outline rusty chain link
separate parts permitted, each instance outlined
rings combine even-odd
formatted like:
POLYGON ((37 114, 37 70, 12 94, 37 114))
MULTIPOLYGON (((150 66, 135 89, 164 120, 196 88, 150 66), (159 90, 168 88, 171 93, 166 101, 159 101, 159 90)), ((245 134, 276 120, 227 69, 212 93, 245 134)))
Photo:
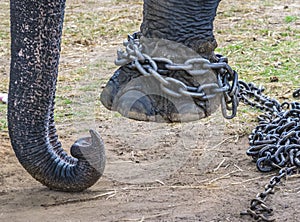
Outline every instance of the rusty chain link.
MULTIPOLYGON (((262 172, 269 172, 276 169, 280 169, 278 175, 271 178, 264 191, 258 194, 255 198, 251 200, 250 208, 245 211, 241 212, 241 215, 249 215, 259 221, 275 221, 269 217, 273 215, 273 209, 266 204, 267 197, 274 192, 275 186, 279 184, 282 179, 295 173, 300 167, 300 103, 296 102, 287 103, 289 102, 280 103, 275 99, 263 95, 264 87, 258 87, 252 83, 247 83, 238 80, 238 74, 229 66, 226 58, 217 54, 218 60, 215 64, 203 58, 194 58, 186 60, 183 64, 179 64, 173 63, 170 59, 159 57, 152 58, 148 55, 142 52, 142 44, 139 43, 139 34, 129 35, 127 40, 124 44, 126 51, 118 51, 118 57, 115 63, 120 66, 128 65, 138 70, 143 76, 151 76, 157 80, 160 84, 161 90, 171 96, 177 97, 190 96, 205 101, 214 97, 222 93, 221 102, 222 113, 225 118, 230 119, 236 116, 238 102, 240 101, 247 105, 265 112, 258 116, 259 125, 253 130, 249 137, 249 147, 247 151, 247 155, 251 156, 256 163, 258 170, 262 172), (167 76, 168 71, 176 71, 183 70, 192 76, 201 76, 208 72, 209 68, 216 71, 217 83, 208 83, 197 86, 189 86, 177 79, 167 76), (158 63, 163 63, 166 69, 158 69, 158 63), (232 114, 227 114, 229 110, 232 114)), ((300 96, 300 88, 292 94, 295 98, 300 96)))
POLYGON ((225 118, 230 119, 236 116, 238 103, 238 74, 227 64, 227 59, 218 54, 218 63, 212 63, 208 60, 203 58, 195 58, 189 59, 182 64, 176 64, 169 59, 158 57, 152 58, 148 55, 142 52, 142 44, 139 43, 139 34, 135 33, 134 35, 129 35, 128 40, 123 43, 126 48, 126 51, 118 50, 115 64, 119 66, 128 65, 136 69, 144 76, 151 76, 157 80, 160 84, 161 90, 171 96, 176 97, 189 96, 202 101, 206 101, 215 97, 219 94, 223 94, 221 101, 222 113, 225 118), (215 70, 217 74, 217 83, 211 83, 199 85, 198 87, 193 86, 189 86, 177 79, 164 75, 169 71, 178 71, 183 70, 192 76, 200 76, 206 74, 211 69, 215 70), (164 65, 165 69, 158 69, 158 63, 163 63, 164 65))

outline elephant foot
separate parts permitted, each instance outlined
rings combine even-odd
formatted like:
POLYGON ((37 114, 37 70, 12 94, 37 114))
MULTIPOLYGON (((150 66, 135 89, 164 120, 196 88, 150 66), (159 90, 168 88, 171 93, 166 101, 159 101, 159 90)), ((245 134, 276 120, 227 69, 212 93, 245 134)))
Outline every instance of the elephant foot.
POLYGON ((182 44, 162 39, 150 39, 143 37, 140 38, 137 33, 135 36, 129 36, 129 40, 123 44, 126 46, 126 52, 118 51, 118 58, 115 63, 121 66, 114 74, 108 82, 101 95, 101 101, 105 107, 111 110, 119 112, 123 116, 133 119, 146 121, 165 122, 184 122, 198 120, 208 116, 218 108, 221 102, 221 96, 222 92, 219 90, 222 84, 219 80, 216 72, 210 68, 211 64, 209 60, 205 59, 192 49, 182 44))
MULTIPOLYGON (((127 65, 125 65, 118 69, 111 78, 101 94, 101 101, 104 106, 110 110, 119 112, 123 116, 128 118, 142 121, 165 122, 186 122, 198 120, 209 116, 219 105, 219 99, 207 99, 203 101, 188 95, 176 95, 168 93, 168 90, 162 90, 161 83, 156 79, 150 76, 143 76, 136 70, 127 65)), ((172 79, 179 78, 183 82, 190 85, 193 84, 192 78, 188 76, 182 71, 176 71, 171 73, 172 79), (186 79, 182 77, 186 75, 186 79)))

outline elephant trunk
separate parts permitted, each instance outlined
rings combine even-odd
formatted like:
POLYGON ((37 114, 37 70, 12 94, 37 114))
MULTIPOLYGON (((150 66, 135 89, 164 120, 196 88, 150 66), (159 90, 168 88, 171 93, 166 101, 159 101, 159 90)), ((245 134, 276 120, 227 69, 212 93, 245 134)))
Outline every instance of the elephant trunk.
POLYGON ((39 1, 31 0, 25 1, 11 0, 11 63, 9 93, 8 110, 8 125, 12 146, 18 159, 25 169, 37 180, 51 189, 65 191, 81 191, 93 185, 103 174, 105 162, 105 155, 103 142, 101 138, 95 131, 91 130, 91 138, 84 138, 77 140, 71 148, 71 157, 62 148, 57 136, 54 121, 54 102, 60 52, 60 48, 65 4, 65 0, 49 1, 39 1))
POLYGON ((141 28, 142 35, 148 38, 165 39, 178 43, 181 43, 190 48, 205 58, 212 60, 214 60, 214 49, 218 46, 213 34, 213 23, 220 0, 203 0, 201 1, 197 0, 187 1, 169 0, 165 1, 149 0, 144 1, 143 21, 141 28))

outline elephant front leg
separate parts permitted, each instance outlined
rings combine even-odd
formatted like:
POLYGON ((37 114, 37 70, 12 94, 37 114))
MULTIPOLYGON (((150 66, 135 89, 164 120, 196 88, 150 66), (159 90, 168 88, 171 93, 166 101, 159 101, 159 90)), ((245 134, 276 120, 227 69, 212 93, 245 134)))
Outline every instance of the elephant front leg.
POLYGON ((217 45, 213 32, 213 23, 220 0, 183 1, 169 0, 165 1, 151 0, 144 0, 143 20, 140 30, 128 39, 125 52, 118 52, 117 64, 122 66, 114 74, 101 94, 101 100, 106 108, 120 112, 124 116, 138 120, 164 122, 176 122, 197 120, 208 116, 216 110, 222 101, 221 95, 224 90, 222 81, 218 76, 214 68, 218 68, 218 65, 212 65, 221 59, 213 53, 217 45))

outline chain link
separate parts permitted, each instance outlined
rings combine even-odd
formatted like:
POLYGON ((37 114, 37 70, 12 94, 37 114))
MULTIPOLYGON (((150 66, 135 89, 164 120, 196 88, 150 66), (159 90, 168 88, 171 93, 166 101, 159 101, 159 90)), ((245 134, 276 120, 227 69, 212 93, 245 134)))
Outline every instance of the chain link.
MULTIPOLYGON (((222 95, 221 100, 222 113, 225 118, 230 119, 236 116, 238 102, 240 101, 247 105, 265 112, 258 116, 259 124, 252 132, 249 137, 249 147, 247 151, 247 155, 252 156, 259 171, 264 172, 269 172, 276 169, 280 169, 279 174, 271 178, 264 191, 258 194, 255 198, 251 200, 250 208, 245 211, 241 212, 241 215, 249 215, 256 220, 265 221, 275 221, 269 217, 273 215, 273 209, 266 204, 267 197, 274 192, 275 186, 279 184, 283 178, 295 173, 300 167, 300 103, 296 102, 289 103, 285 102, 281 104, 278 101, 263 94, 264 88, 258 87, 252 83, 247 83, 238 80, 238 75, 228 64, 228 59, 217 54, 218 60, 215 64, 203 58, 197 58, 187 59, 184 63, 180 64, 173 63, 170 59, 159 57, 152 58, 143 52, 143 46, 139 42, 140 33, 136 33, 128 36, 128 41, 124 42, 127 51, 118 51, 118 57, 115 63, 120 66, 128 65, 136 69, 144 76, 150 76, 156 79, 159 83, 162 91, 173 97, 178 97, 189 96, 204 101, 214 98, 218 95, 222 95), (192 76, 205 76, 212 68, 216 73, 217 83, 208 83, 196 86, 189 86, 177 79, 167 76, 169 71, 185 71, 192 76), (164 64, 165 69, 159 69, 158 64, 164 64)), ((294 97, 300 97, 300 88, 293 93, 294 97)))
POLYGON ((279 184, 281 181, 281 179, 291 175, 298 168, 295 166, 291 166, 293 167, 288 167, 282 168, 277 176, 273 176, 265 187, 265 190, 262 192, 257 194, 255 198, 251 200, 250 204, 250 208, 247 209, 247 210, 240 213, 242 216, 245 215, 249 215, 254 218, 252 219, 269 222, 275 221, 275 219, 269 217, 273 215, 273 209, 269 206, 266 204, 266 200, 269 194, 274 194, 274 190, 275 186, 279 184))
POLYGON ((293 97, 296 98, 300 97, 300 88, 298 89, 293 93, 293 97))
POLYGON ((189 96, 193 98, 197 98, 198 100, 205 101, 214 98, 218 95, 223 95, 221 98, 222 113, 225 118, 230 119, 236 116, 238 101, 237 94, 238 96, 238 74, 232 70, 228 63, 227 59, 218 54, 218 63, 212 63, 208 60, 203 58, 194 58, 186 60, 183 64, 178 64, 173 62, 169 59, 158 57, 151 58, 150 56, 142 52, 143 45, 139 43, 139 33, 137 33, 128 36, 128 40, 123 43, 127 50, 125 51, 118 50, 118 57, 114 63, 119 66, 128 65, 136 69, 144 76, 150 76, 156 79, 160 84, 162 92, 177 98, 185 96, 185 97, 189 96), (202 76, 210 72, 211 69, 216 71, 218 82, 216 83, 209 83, 200 85, 196 87, 194 86, 189 86, 180 80, 165 75, 170 71, 185 71, 192 76, 202 76), (165 69, 158 69, 158 64, 164 64, 165 69), (232 112, 229 115, 228 112, 232 112))
POLYGON ((253 83, 246 83, 242 81, 239 81, 240 90, 239 95, 240 100, 247 105, 257 108, 266 112, 258 116, 259 124, 252 132, 249 137, 249 147, 246 153, 253 158, 259 171, 264 172, 269 172, 276 169, 280 169, 278 176, 273 176, 265 187, 265 191, 257 195, 250 203, 250 208, 245 211, 241 212, 241 215, 251 215, 255 220, 266 221, 273 221, 275 220, 269 217, 273 215, 273 209, 266 204, 266 200, 269 194, 274 194, 274 187, 280 183, 282 178, 284 178, 296 172, 300 165, 300 103, 296 102, 289 103, 285 102, 281 104, 276 100, 263 95, 264 88, 255 86, 253 83))

